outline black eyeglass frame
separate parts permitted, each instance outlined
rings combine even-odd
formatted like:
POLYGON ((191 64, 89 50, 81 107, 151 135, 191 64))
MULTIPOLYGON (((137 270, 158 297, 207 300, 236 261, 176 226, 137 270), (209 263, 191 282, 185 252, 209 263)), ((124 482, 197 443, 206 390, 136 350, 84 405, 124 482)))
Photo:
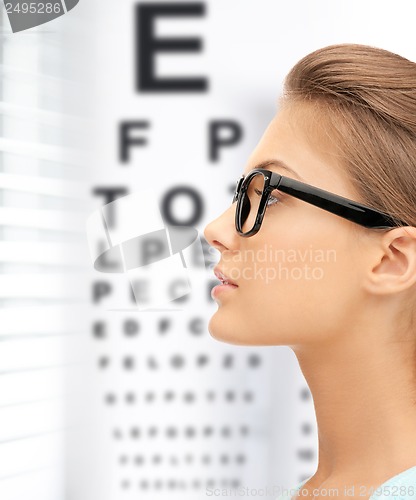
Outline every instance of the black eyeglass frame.
POLYGON ((242 175, 237 183, 232 202, 237 201, 235 216, 235 226, 238 233, 244 237, 250 237, 257 233, 260 229, 267 206, 267 201, 271 192, 275 189, 327 211, 367 228, 386 229, 391 229, 400 225, 409 225, 396 219, 386 213, 341 196, 302 182, 262 168, 254 168, 246 176, 242 175), (241 215, 243 207, 243 196, 252 177, 260 172, 264 178, 264 187, 253 228, 247 232, 242 232, 241 215))

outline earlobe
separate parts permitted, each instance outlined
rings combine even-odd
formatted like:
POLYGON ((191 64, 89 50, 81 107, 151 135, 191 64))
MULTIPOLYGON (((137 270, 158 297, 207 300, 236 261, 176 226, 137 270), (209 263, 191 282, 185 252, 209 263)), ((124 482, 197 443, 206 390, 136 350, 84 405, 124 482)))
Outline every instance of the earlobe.
POLYGON ((374 258, 368 271, 365 284, 365 288, 372 293, 383 295, 386 294, 398 293, 410 288, 416 284, 416 227, 405 226, 393 229, 382 235, 376 244, 377 246, 374 252, 374 258))

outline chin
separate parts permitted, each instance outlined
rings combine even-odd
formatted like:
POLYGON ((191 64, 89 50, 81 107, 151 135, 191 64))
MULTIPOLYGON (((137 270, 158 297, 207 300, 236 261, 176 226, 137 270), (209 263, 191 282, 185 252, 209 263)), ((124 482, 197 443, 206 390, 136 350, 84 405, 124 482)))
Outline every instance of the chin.
POLYGON ((249 333, 245 336, 241 326, 231 319, 221 318, 217 311, 211 318, 208 324, 208 330, 212 338, 218 341, 230 344, 246 346, 251 345, 258 345, 256 341, 256 337, 249 333))
POLYGON ((263 330, 261 326, 257 328, 251 324, 249 325, 243 320, 237 322, 234 316, 226 315, 219 308, 211 318, 208 324, 208 330, 211 337, 217 341, 233 345, 248 346, 288 346, 312 342, 308 331, 303 334, 293 330, 292 328, 287 329, 277 326, 272 329, 263 330))

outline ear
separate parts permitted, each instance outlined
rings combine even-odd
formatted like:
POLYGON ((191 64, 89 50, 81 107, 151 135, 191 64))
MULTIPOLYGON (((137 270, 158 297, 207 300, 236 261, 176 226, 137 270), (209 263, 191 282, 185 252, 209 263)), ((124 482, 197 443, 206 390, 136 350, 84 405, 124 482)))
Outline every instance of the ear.
POLYGON ((381 235, 375 244, 374 258, 370 262, 370 267, 366 275, 365 288, 372 293, 379 294, 389 294, 401 292, 414 286, 416 282, 416 227, 406 226, 392 229, 381 235))

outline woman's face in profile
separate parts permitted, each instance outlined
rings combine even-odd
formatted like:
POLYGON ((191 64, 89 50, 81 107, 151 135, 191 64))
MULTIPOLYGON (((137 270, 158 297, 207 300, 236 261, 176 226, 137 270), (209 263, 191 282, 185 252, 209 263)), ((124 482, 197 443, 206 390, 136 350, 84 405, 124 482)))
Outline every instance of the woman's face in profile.
MULTIPOLYGON (((221 252, 217 267, 236 284, 237 288, 223 288, 213 296, 219 307, 210 320, 208 328, 214 338, 228 343, 246 345, 292 345, 330 340, 335 331, 348 333, 348 327, 359 312, 364 293, 360 288, 360 261, 363 251, 358 233, 363 230, 351 222, 276 190, 271 193, 277 198, 270 200, 259 232, 251 237, 242 237, 237 233, 234 222, 236 203, 232 204, 225 212, 206 226, 204 232, 207 242, 221 252)), ((335 158, 330 143, 321 140, 313 120, 312 110, 302 104, 291 104, 283 107, 269 125, 242 173, 246 174, 262 162, 271 160, 284 163, 292 170, 272 165, 265 167, 282 175, 296 179, 357 201, 361 201, 335 158)))

